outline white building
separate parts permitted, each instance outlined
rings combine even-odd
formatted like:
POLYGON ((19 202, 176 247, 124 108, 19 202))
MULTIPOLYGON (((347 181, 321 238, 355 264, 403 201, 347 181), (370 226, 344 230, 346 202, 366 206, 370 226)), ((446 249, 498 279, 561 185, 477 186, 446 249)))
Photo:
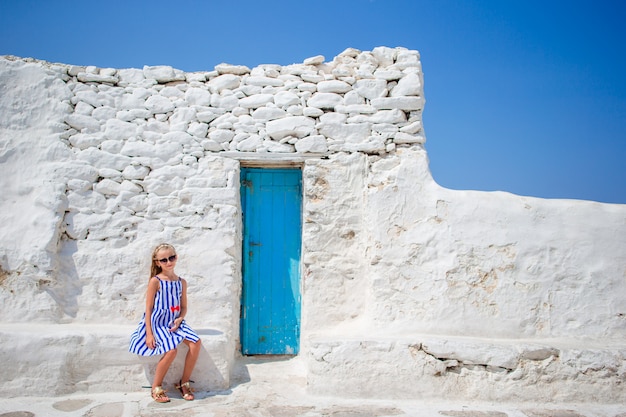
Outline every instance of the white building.
MULTIPOLYGON (((381 47, 368 52, 348 49, 328 63, 320 56, 289 66, 265 65, 253 68, 223 64, 209 72, 185 73, 167 66, 121 69, 80 67, 12 57, 0 57, 0 175, 3 195, 0 211, 0 300, 5 309, 0 322, 1 395, 138 390, 150 380, 155 359, 141 359, 127 352, 129 336, 143 313, 151 250, 160 242, 173 243, 181 257, 176 271, 189 281, 189 324, 202 335, 204 349, 193 377, 199 390, 227 389, 234 364, 243 353, 300 354, 305 360, 309 392, 353 397, 624 402, 626 394, 626 206, 582 201, 537 199, 500 192, 451 191, 438 186, 430 176, 422 129, 423 79, 418 52, 381 47)), ((173 368, 183 366, 181 353, 173 368)))

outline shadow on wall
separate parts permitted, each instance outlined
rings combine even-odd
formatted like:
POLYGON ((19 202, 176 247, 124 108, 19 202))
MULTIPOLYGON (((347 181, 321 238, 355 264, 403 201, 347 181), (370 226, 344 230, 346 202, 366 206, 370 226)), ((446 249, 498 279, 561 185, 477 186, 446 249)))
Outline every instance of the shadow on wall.
MULTIPOLYGON (((228 388, 230 382, 226 380, 220 371, 220 368, 207 349, 210 336, 219 336, 223 334, 221 331, 210 329, 194 329, 202 340, 202 348, 191 378, 194 390, 203 391, 220 391, 228 388)), ((170 392, 175 391, 175 385, 179 383, 180 378, 183 372, 185 357, 189 349, 183 342, 177 348, 178 352, 176 358, 170 367, 164 380, 164 388, 170 392)), ((138 356, 144 367, 144 371, 147 381, 148 387, 152 382, 158 362, 162 356, 146 357, 138 356)))
POLYGON ((64 241, 59 258, 60 268, 59 278, 55 285, 45 289, 56 302, 61 309, 63 314, 76 319, 79 310, 78 297, 82 294, 83 290, 75 263, 74 256, 78 250, 76 241, 64 241))

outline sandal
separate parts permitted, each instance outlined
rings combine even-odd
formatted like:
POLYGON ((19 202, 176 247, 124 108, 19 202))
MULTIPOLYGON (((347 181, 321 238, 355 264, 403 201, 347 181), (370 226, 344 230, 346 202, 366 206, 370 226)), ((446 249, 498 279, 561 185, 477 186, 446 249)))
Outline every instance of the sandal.
POLYGON ((190 382, 192 382, 193 381, 188 381, 184 383, 182 383, 182 379, 177 386, 176 384, 176 388, 180 391, 182 396, 184 400, 189 401, 195 400, 194 399, 193 390, 190 386, 190 382))
POLYGON ((151 392, 151 395, 155 402, 162 403, 170 402, 170 400, 168 396, 167 398, 166 391, 160 386, 156 386, 158 387, 153 388, 151 392))

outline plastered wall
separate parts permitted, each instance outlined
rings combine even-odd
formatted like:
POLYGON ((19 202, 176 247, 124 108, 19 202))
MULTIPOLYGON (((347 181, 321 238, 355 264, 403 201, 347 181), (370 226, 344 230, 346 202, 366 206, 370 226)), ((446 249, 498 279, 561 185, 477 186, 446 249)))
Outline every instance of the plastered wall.
MULTIPOLYGON (((444 394, 460 398, 577 399, 623 400, 626 273, 626 206, 564 200, 545 200, 502 193, 448 190, 438 186, 430 175, 422 126, 423 82, 419 53, 405 49, 380 47, 368 52, 348 49, 330 61, 315 56, 295 65, 264 65, 254 68, 223 64, 208 72, 186 73, 167 66, 121 69, 82 67, 11 57, 0 58, 0 157, 3 197, 0 215, 0 301, 12 307, 3 315, 0 334, 8 343, 18 327, 22 347, 41 342, 42 338, 66 347, 62 359, 51 347, 48 360, 56 366, 12 363, 14 376, 36 367, 47 391, 132 389, 149 377, 153 364, 123 356, 127 335, 142 315, 151 249, 163 240, 173 243, 181 256, 178 272, 190 282, 190 321, 206 339, 198 386, 207 389, 228 386, 233 363, 237 361, 242 233, 239 182, 239 166, 300 166, 303 172, 302 323, 301 355, 306 359, 311 392, 356 396, 404 397, 444 394), (59 390, 64 362, 76 360, 98 338, 114 339, 113 348, 122 358, 99 352, 110 372, 88 364, 59 390), (129 375, 124 386, 116 376, 121 370, 129 375), (79 343, 63 343, 70 334, 79 343), (599 382, 604 388, 601 394, 593 386, 599 382)), ((20 351, 4 348, 3 363, 20 351)), ((0 389, 9 393, 17 381, 9 381, 0 389)), ((17 383, 41 386, 36 377, 17 383)))

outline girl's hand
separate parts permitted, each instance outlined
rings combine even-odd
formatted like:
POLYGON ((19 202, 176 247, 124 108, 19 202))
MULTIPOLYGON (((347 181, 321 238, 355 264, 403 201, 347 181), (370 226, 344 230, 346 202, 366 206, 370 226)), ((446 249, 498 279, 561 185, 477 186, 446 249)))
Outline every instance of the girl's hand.
POLYGON ((149 349, 155 349, 156 345, 156 344, 153 334, 152 336, 151 334, 146 336, 146 344, 149 349))
POLYGON ((183 318, 179 317, 173 320, 172 327, 170 328, 170 332, 172 332, 176 331, 179 327, 183 320, 183 318))

